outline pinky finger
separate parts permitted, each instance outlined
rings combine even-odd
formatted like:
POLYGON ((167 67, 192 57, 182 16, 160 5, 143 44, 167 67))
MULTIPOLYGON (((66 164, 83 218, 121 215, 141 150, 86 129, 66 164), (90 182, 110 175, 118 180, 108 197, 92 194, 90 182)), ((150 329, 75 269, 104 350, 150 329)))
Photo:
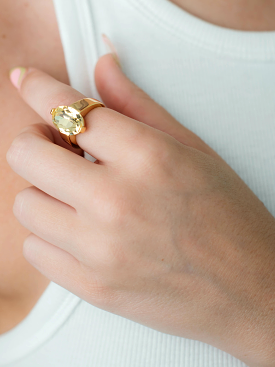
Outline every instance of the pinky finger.
POLYGON ((35 235, 32 233, 24 240, 23 250, 23 254, 27 261, 50 280, 65 288, 75 294, 74 290, 78 288, 81 275, 81 268, 78 260, 67 252, 55 246, 35 235))

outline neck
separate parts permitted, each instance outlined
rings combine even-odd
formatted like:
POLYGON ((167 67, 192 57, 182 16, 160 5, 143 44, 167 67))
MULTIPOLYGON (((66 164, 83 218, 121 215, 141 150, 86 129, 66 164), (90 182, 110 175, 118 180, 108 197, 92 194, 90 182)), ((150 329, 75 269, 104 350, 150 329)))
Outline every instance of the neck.
POLYGON ((169 0, 188 12, 206 21, 216 25, 237 30, 254 31, 270 31, 275 30, 275 1, 271 0, 169 0))

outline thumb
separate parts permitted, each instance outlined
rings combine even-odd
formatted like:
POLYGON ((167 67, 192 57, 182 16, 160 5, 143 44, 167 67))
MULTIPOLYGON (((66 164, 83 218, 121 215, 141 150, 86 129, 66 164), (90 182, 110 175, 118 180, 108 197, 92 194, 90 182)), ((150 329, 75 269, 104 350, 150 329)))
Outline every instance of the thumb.
POLYGON ((162 131, 170 135, 183 144, 197 149, 216 158, 222 158, 195 134, 178 122, 172 115, 156 102, 146 93, 129 79, 126 76, 118 65, 111 53, 108 53, 99 58, 95 68, 95 80, 96 86, 104 104, 108 107, 124 115, 139 121, 152 127, 162 131))

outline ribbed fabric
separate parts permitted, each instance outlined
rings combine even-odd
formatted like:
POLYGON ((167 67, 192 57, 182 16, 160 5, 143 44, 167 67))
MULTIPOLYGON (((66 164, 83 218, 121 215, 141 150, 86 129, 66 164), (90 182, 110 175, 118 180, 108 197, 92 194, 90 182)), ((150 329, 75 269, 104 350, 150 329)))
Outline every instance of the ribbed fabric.
POLYGON ((62 326, 67 319, 81 300, 77 297, 55 283, 51 282, 48 286, 32 311, 20 324, 10 331, 4 334, 0 335, 0 366, 5 365, 13 360, 17 360, 32 352, 40 345, 41 345, 51 338, 58 328, 62 326))
POLYGON ((166 0, 128 0, 135 9, 152 23, 161 27, 171 34, 173 34, 178 38, 221 55, 236 57, 246 59, 251 59, 261 61, 275 61, 275 55, 274 32, 255 32, 239 31, 225 28, 214 25, 200 19, 184 11, 174 4, 166 0))
MULTIPOLYGON (((275 216, 275 150, 274 146, 275 122, 275 32, 249 32, 232 30, 213 25, 193 16, 166 0, 54 0, 55 7, 71 85, 88 96, 100 99, 94 80, 94 67, 99 57, 107 52, 101 38, 101 33, 106 33, 117 49, 125 74, 159 103, 184 125, 195 133, 220 154, 248 185, 266 206, 271 213, 275 216)), ((187 367, 245 367, 245 364, 228 354, 205 343, 164 334, 124 318, 99 309, 83 301, 55 284, 51 283, 27 318, 14 329, 0 337, 0 366, 19 367, 187 367)))
MULTIPOLYGON (((37 334, 33 334, 32 351, 28 348, 28 344, 21 340, 21 345, 27 348, 24 358, 18 355, 16 345, 5 353, 3 349, 1 351, 1 366, 24 367, 69 367, 73 366, 90 367, 175 367, 246 367, 244 364, 228 354, 201 342, 190 340, 161 333, 121 317, 99 309, 81 300, 73 310, 68 310, 61 305, 55 310, 67 320, 61 323, 57 321, 53 322, 49 319, 48 323, 55 329, 55 333, 41 341, 40 336, 44 335, 43 329, 37 334), (2 363, 10 360, 9 364, 2 363)), ((54 295, 58 286, 51 283, 48 290, 48 298, 54 295)), ((34 322, 29 314, 25 329, 34 322)), ((39 312, 43 315, 42 303, 39 312)), ((10 332, 16 334, 16 328, 10 332)))

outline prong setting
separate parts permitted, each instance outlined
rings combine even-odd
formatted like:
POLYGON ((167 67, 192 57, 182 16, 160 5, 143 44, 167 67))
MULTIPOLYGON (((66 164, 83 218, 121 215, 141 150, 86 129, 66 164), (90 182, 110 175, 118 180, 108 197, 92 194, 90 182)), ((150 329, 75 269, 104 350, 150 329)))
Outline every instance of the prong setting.
POLYGON ((61 133, 69 136, 70 135, 76 135, 80 133, 82 128, 83 126, 84 128, 84 119, 80 112, 72 107, 68 106, 60 106, 52 110, 52 116, 53 124, 57 127, 60 132, 61 133))

